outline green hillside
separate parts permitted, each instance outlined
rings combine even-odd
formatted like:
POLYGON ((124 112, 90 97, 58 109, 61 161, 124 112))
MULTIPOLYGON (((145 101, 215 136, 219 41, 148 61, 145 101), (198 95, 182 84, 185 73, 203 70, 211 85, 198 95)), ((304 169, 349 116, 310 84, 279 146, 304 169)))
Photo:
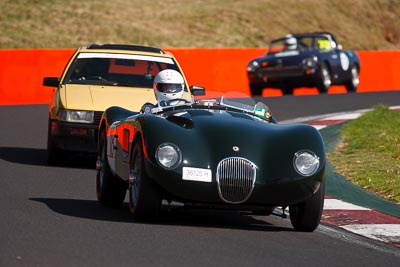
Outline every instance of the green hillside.
POLYGON ((400 0, 245 0, 162 0, 145 1, 141 0, 116 0, 112 1, 94 0, 1 0, 0 5, 0 48, 71 48, 90 43, 131 43, 167 47, 265 47, 269 40, 290 33, 314 31, 330 31, 336 34, 338 40, 346 49, 367 50, 387 50, 400 49, 400 0))

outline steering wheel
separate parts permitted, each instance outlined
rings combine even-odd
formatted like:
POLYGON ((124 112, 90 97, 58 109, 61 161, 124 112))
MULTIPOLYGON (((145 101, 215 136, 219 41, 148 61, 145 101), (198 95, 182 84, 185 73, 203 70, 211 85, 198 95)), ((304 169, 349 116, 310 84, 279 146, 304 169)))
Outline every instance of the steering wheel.
MULTIPOLYGON (((167 101, 162 101, 164 102, 163 105, 165 102, 165 106, 170 106, 171 104, 172 103, 178 101, 178 103, 180 102, 184 102, 186 104, 192 103, 192 102, 186 99, 180 98, 176 98, 178 99, 171 99, 167 101)), ((161 106, 163 106, 162 104, 161 106)))

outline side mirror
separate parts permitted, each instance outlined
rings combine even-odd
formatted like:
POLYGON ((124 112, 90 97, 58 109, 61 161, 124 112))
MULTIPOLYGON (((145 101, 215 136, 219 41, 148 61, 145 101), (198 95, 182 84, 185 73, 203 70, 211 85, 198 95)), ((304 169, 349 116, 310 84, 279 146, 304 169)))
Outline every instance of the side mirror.
POLYGON ((60 80, 58 77, 45 77, 43 80, 43 84, 44 86, 57 87, 59 86, 60 80))
POLYGON ((190 90, 193 96, 204 96, 205 94, 205 87, 201 86, 199 86, 193 85, 195 86, 190 86, 190 90))

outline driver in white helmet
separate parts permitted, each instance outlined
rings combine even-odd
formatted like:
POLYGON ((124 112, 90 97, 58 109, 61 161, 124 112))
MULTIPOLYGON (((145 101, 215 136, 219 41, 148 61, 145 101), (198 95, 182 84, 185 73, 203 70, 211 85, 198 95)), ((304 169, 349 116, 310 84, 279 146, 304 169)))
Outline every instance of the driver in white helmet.
POLYGON ((178 71, 170 69, 166 69, 160 72, 154 77, 153 87, 156 99, 158 102, 159 106, 164 106, 177 105, 180 101, 172 101, 175 99, 181 99, 184 91, 184 80, 182 76, 178 71))
MULTIPOLYGON (((177 99, 181 99, 184 92, 184 80, 182 75, 178 71, 170 69, 166 69, 159 72, 155 77, 153 83, 153 87, 156 99, 159 107, 171 106, 176 105, 180 102, 179 100, 175 101, 173 100, 177 99)), ((147 102, 142 108, 142 112, 146 113, 150 113, 153 105, 147 102)))
POLYGON ((288 36, 285 40, 285 50, 296 50, 297 48, 297 40, 296 38, 292 36, 288 36))

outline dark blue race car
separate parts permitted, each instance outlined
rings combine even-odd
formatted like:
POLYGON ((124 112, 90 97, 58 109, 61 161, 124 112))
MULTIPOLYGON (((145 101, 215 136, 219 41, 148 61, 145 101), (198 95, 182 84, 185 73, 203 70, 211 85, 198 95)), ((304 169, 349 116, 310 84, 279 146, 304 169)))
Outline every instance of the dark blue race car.
POLYGON ((337 43, 333 34, 326 32, 318 32, 314 33, 291 34, 278 39, 272 40, 269 45, 268 51, 264 56, 253 59, 248 63, 247 72, 250 90, 253 95, 261 95, 263 88, 276 88, 281 89, 283 94, 292 94, 294 89, 298 87, 316 87, 320 93, 326 93, 331 85, 344 85, 348 92, 355 92, 359 84, 360 63, 358 55, 354 51, 342 50, 342 46, 337 43))

